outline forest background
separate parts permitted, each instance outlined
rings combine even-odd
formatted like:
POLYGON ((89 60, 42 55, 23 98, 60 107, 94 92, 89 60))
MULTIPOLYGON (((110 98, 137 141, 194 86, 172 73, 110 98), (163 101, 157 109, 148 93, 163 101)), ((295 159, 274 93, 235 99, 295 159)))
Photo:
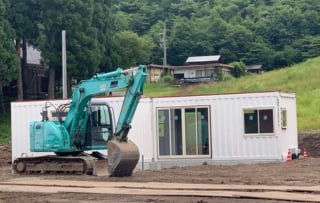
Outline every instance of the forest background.
POLYGON ((228 0, 160 0, 156 1, 146 0, 46 0, 0 0, 0 99, 7 96, 3 94, 3 88, 14 83, 18 88, 16 100, 24 100, 21 74, 26 63, 26 44, 31 44, 40 50, 45 63, 49 68, 49 83, 48 90, 49 98, 54 98, 57 81, 61 81, 61 31, 66 29, 67 37, 67 57, 68 77, 77 80, 90 78, 94 73, 111 71, 118 67, 128 67, 140 64, 164 64, 163 49, 165 40, 167 55, 166 62, 170 65, 183 65, 187 57, 192 56, 215 55, 222 55, 222 63, 242 62, 247 65, 260 64, 268 71, 290 66, 294 64, 319 55, 320 47, 320 1, 308 0, 228 0))

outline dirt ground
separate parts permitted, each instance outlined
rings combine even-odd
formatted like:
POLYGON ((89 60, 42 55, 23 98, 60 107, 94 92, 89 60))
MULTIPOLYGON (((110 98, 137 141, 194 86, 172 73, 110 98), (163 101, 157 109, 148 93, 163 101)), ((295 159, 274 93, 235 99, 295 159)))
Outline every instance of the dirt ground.
MULTIPOLYGON (((227 184, 246 185, 277 185, 300 186, 309 186, 320 185, 320 132, 299 133, 299 147, 302 149, 306 148, 308 151, 308 158, 295 160, 288 163, 269 163, 251 164, 227 165, 207 165, 187 167, 178 167, 154 171, 150 170, 142 171, 136 171, 132 177, 118 178, 120 177, 100 177, 85 175, 78 176, 74 175, 37 175, 47 179, 81 180, 96 181, 123 182, 164 182, 187 183, 227 184)), ((50 194, 38 193, 6 192, 0 192, 0 202, 91 202, 95 203, 100 202, 169 202, 186 203, 191 202, 198 203, 219 202, 223 203, 230 202, 244 202, 248 203, 255 202, 286 202, 288 201, 268 200, 250 199, 207 197, 149 196, 133 195, 117 195, 76 193, 54 193, 50 194)), ((0 181, 9 180, 15 178, 22 176, 11 174, 11 145, 4 145, 0 147, 0 181)))

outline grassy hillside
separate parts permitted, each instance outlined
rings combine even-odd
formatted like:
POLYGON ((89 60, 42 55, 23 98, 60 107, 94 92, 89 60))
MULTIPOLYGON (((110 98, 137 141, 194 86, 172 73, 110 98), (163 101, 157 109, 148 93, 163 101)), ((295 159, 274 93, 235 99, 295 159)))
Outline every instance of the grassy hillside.
POLYGON ((145 95, 150 96, 163 95, 184 95, 207 94, 232 93, 243 92, 272 91, 279 91, 296 93, 297 100, 298 132, 316 130, 320 130, 320 57, 318 57, 296 65, 287 68, 264 73, 265 74, 257 75, 254 74, 237 79, 233 79, 217 83, 205 84, 184 88, 173 88, 175 87, 157 88, 154 84, 146 87, 145 95))

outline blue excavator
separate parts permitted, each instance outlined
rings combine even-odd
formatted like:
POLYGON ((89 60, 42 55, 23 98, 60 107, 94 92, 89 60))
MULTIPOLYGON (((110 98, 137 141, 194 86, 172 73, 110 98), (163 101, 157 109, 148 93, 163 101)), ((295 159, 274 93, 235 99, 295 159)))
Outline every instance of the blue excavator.
POLYGON ((20 157, 14 160, 13 164, 13 168, 16 173, 30 174, 31 173, 59 173, 86 174, 100 174, 114 176, 131 176, 139 160, 139 151, 136 145, 128 139, 128 133, 131 127, 131 122, 142 94, 147 75, 147 68, 144 64, 137 67, 125 70, 119 68, 113 72, 96 74, 91 79, 81 81, 74 90, 72 95, 71 102, 54 107, 54 111, 49 115, 48 108, 54 106, 48 102, 41 113, 42 121, 32 121, 30 124, 30 152, 53 152, 53 155, 49 155, 29 157, 20 157), (126 89, 122 106, 116 126, 112 108, 107 103, 100 100, 94 101, 93 97, 110 93, 121 89, 126 89), (96 150, 105 150, 109 150, 107 155, 101 153, 96 150))

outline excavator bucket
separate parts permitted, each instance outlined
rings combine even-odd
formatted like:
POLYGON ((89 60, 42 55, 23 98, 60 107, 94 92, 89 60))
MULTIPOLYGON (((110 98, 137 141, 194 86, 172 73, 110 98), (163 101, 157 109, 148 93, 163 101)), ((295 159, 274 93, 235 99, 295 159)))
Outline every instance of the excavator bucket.
POLYGON ((138 148, 134 143, 130 141, 124 142, 120 142, 116 140, 111 140, 109 141, 108 142, 108 167, 110 176, 122 177, 125 176, 131 176, 138 162, 140 154, 138 148))

